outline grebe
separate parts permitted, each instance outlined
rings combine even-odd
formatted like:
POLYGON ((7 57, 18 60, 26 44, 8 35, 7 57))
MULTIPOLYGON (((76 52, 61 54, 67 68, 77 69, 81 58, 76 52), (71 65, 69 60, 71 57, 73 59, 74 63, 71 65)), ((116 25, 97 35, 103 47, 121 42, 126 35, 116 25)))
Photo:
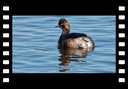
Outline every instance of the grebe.
POLYGON ((54 27, 58 27, 62 29, 62 33, 59 38, 58 42, 58 46, 59 50, 61 48, 78 48, 93 49, 94 47, 94 43, 92 39, 85 34, 81 33, 69 33, 70 31, 70 26, 68 22, 65 18, 61 18, 59 21, 57 26, 54 27))

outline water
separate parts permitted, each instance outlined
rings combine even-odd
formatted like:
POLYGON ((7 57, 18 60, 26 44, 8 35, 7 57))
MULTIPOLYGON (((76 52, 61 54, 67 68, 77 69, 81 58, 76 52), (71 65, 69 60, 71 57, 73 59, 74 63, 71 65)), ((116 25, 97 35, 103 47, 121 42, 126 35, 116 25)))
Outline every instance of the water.
POLYGON ((115 73, 116 71, 116 33, 116 24, 116 17, 114 16, 44 16, 39 15, 35 16, 13 16, 13 60, 12 58, 13 64, 12 69, 13 73, 115 73), (71 29, 71 33, 73 32, 84 33, 91 37, 94 41, 95 45, 95 50, 91 51, 86 54, 85 55, 84 50, 58 50, 57 48, 57 44, 59 37, 61 33, 61 29, 60 28, 56 28, 54 27, 58 24, 58 20, 63 17, 67 19, 70 25, 71 29), (71 54, 76 54, 74 55, 69 55, 71 54), (64 56, 67 55, 69 56, 64 56))

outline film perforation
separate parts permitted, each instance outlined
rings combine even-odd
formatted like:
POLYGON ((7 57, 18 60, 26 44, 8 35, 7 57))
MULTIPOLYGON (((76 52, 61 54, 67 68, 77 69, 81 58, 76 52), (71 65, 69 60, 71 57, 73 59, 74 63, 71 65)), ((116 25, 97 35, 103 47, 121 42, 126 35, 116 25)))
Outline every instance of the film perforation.
POLYGON ((9 65, 9 60, 3 60, 3 65, 9 65))
POLYGON ((119 24, 119 29, 125 29, 125 24, 119 24))
POLYGON ((9 33, 3 33, 3 38, 9 38, 9 33))
MULTIPOLYGON (((3 32, 3 39, 9 39, 9 27, 10 29, 9 24, 9 16, 8 12, 9 14, 9 9, 10 10, 9 6, 3 6, 3 12, 6 12, 6 15, 5 13, 4 15, 3 13, 3 31, 7 31, 5 32, 7 33, 3 32), (4 23, 4 21, 7 21, 8 23, 4 23)), ((10 54, 9 49, 9 42, 7 41, 3 41, 3 57, 6 59, 3 59, 3 66, 6 66, 4 67, 9 66, 9 60, 7 60, 10 54), (4 50, 4 48, 8 49, 9 50, 4 50)), ((6 77, 3 77, 3 83, 9 83, 9 75, 8 77, 10 69, 8 68, 3 68, 3 76, 6 75, 6 77)))
POLYGON ((125 42, 119 42, 118 45, 120 47, 125 47, 125 42))
POLYGON ((119 15, 118 18, 120 20, 125 20, 125 15, 119 15))
POLYGON ((3 20, 9 20, 9 15, 3 15, 3 20))
POLYGON ((9 29, 9 24, 3 24, 3 29, 9 29))
POLYGON ((120 33, 118 34, 119 38, 125 38, 125 33, 120 33))
MULTIPOLYGON (((120 47, 124 49, 123 50, 119 50, 118 52, 118 56, 119 56, 122 58, 119 60, 118 61, 119 66, 120 66, 124 67, 125 63, 125 60, 123 59, 125 56, 125 42, 123 41, 119 41, 118 44, 119 49, 120 47)), ((119 68, 118 71, 120 77, 118 78, 118 82, 121 83, 125 83, 125 77, 121 77, 125 74, 125 68, 119 68)), ((119 23, 118 26, 118 30, 125 30, 125 23, 123 22, 124 23, 119 23)), ((125 15, 123 14, 119 14, 118 17, 119 22, 120 21, 124 21, 125 19, 125 15)), ((123 40, 125 37, 125 33, 119 33, 118 35, 119 39, 123 40)), ((125 11, 125 6, 119 6, 118 8, 119 12, 121 12, 125 11)))
POLYGON ((9 47, 9 42, 3 42, 3 47, 9 47))
POLYGON ((119 69, 119 73, 125 74, 123 73, 125 73, 125 69, 119 69))
POLYGON ((119 60, 118 63, 120 65, 124 65, 125 64, 125 60, 119 60))

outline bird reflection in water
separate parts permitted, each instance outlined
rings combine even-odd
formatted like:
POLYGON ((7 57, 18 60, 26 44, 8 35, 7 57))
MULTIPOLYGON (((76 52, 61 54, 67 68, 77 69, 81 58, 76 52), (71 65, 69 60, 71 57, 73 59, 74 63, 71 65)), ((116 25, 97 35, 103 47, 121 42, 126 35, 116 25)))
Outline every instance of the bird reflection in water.
MULTIPOLYGON (((92 51, 93 49, 94 48, 86 49, 76 49, 68 48, 64 48, 62 49, 58 49, 61 55, 59 59, 58 59, 61 63, 58 65, 63 66, 69 66, 69 65, 71 61, 76 62, 87 62, 85 60, 81 60, 78 58, 86 58, 88 54, 87 55, 88 51, 92 51)), ((61 70, 58 71, 63 72, 70 70, 70 69, 65 68, 61 70)))

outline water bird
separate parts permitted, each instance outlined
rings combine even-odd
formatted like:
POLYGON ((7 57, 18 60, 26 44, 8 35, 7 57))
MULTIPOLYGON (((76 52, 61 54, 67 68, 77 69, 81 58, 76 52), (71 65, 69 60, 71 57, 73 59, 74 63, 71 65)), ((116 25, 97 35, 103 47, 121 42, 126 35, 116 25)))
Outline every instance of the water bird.
POLYGON ((83 33, 69 33, 70 31, 70 27, 69 23, 65 18, 61 18, 59 21, 57 26, 54 27, 58 27, 62 29, 62 32, 59 38, 58 43, 58 49, 63 48, 75 48, 79 49, 80 48, 90 50, 94 49, 94 43, 92 39, 90 37, 83 33))

